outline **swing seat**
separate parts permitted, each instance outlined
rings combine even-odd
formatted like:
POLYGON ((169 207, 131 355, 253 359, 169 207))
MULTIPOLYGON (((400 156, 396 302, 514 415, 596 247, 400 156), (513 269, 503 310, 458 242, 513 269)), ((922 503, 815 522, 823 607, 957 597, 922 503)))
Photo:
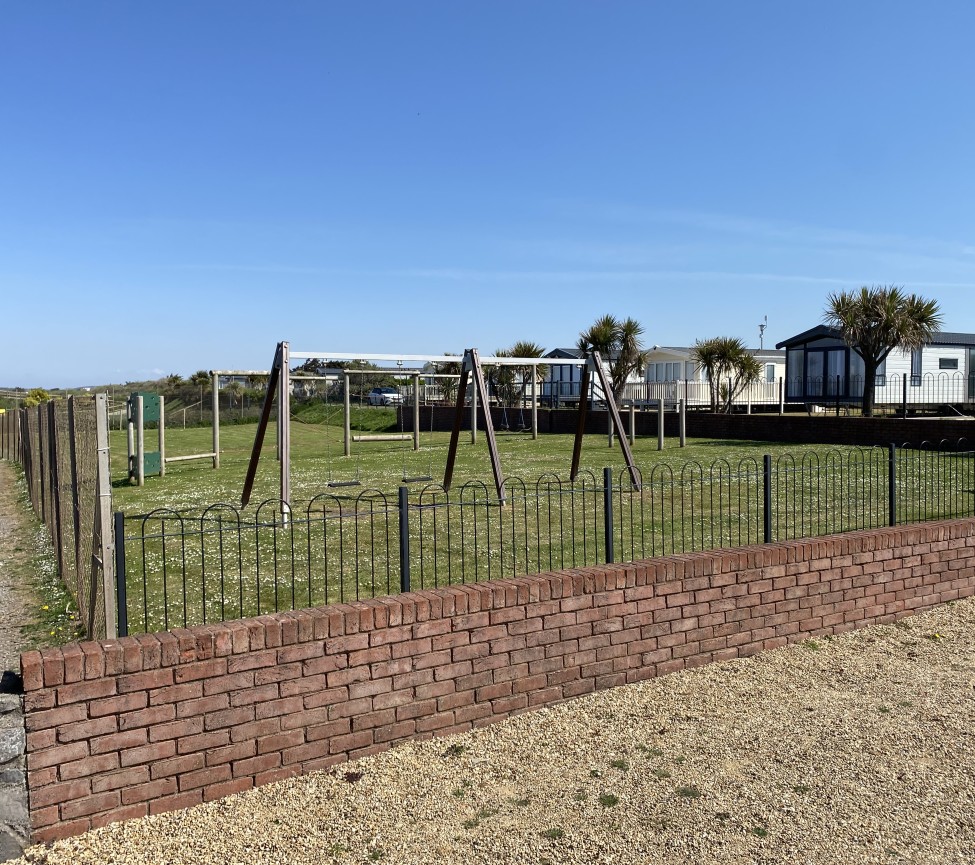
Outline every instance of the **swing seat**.
POLYGON ((332 488, 349 487, 360 486, 361 482, 358 480, 350 480, 348 481, 331 481, 327 483, 328 487, 332 488))
POLYGON ((412 483, 425 482, 429 482, 433 480, 432 476, 428 475, 424 475, 422 476, 417 476, 403 477, 402 482, 407 484, 412 483))

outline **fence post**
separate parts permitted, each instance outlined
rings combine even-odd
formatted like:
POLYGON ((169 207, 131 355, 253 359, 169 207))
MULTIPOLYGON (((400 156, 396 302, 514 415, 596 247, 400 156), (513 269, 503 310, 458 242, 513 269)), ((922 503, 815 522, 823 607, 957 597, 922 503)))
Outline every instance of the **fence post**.
POLYGON ((908 415, 907 405, 908 387, 908 373, 903 373, 902 398, 902 416, 905 420, 908 415))
POLYGON ((612 469, 605 466, 603 474, 604 512, 604 524, 606 559, 606 563, 610 564, 614 562, 613 524, 614 526, 612 498, 613 489, 612 478, 612 469))
POLYGON ((779 408, 778 412, 780 416, 784 414, 785 398, 784 381, 783 377, 779 377, 778 386, 779 408))
POLYGON ((160 393, 159 398, 158 441, 158 447, 160 459, 160 477, 165 477, 166 455, 165 426, 165 396, 160 393))
POLYGON ((50 531, 55 550, 59 578, 64 582, 66 578, 64 551, 64 537, 62 521, 60 463, 60 440, 57 427, 56 402, 52 399, 47 405, 48 440, 50 445, 51 458, 50 463, 50 473, 52 497, 52 518, 50 526, 50 531))
POLYGON ((126 571, 124 525, 125 521, 123 512, 114 512, 115 568, 116 596, 117 633, 119 637, 128 636, 127 617, 126 571))
POLYGON ((145 466, 144 413, 144 397, 140 394, 135 397, 136 425, 136 466, 135 466, 137 486, 142 487, 145 482, 145 466))
POLYGON ((771 488, 772 472, 772 460, 771 455, 766 454, 763 458, 763 503, 764 543, 772 543, 772 492, 771 488))
POLYGON ((81 512, 82 514, 81 491, 79 480, 77 446, 77 430, 75 400, 75 396, 69 396, 67 403, 67 415, 70 465, 71 489, 72 524, 74 539, 74 559, 75 563, 74 584, 75 588, 81 585, 82 577, 87 564, 82 562, 81 512))
POLYGON ((400 590, 405 593, 411 591, 409 527, 409 488, 402 484, 398 490, 400 550, 400 590))
POLYGON ((893 527, 897 524, 896 503, 896 456, 897 448, 895 443, 889 444, 888 463, 888 489, 889 487, 888 502, 889 526, 893 527))
MULTIPOLYGON (((113 592, 113 581, 117 585, 117 578, 114 572, 115 552, 113 548, 114 536, 109 525, 112 512, 112 492, 110 466, 107 394, 96 394, 96 449, 97 459, 96 490, 92 558, 92 586, 95 586, 95 568, 96 556, 101 569, 106 639, 114 639, 117 635, 118 612, 116 606, 116 588, 113 592)), ((89 615, 89 621, 94 621, 93 610, 89 615)))
POLYGON ((40 508, 40 518, 42 523, 47 524, 46 493, 46 485, 48 481, 46 474, 48 469, 49 456, 46 452, 46 443, 42 433, 43 425, 43 404, 39 403, 36 410, 37 422, 37 450, 39 458, 38 471, 38 476, 40 480, 39 500, 40 508))

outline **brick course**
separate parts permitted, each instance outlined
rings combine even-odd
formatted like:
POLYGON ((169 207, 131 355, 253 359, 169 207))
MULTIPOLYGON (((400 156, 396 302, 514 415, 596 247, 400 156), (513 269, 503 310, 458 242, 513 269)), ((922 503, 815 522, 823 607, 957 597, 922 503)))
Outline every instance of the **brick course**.
MULTIPOLYGON (((789 406, 790 411, 779 417, 777 406, 771 411, 762 411, 756 406, 755 413, 713 414, 707 411, 693 410, 687 412, 687 436, 693 437, 797 443, 878 446, 908 442, 916 445, 924 441, 937 443, 945 439, 952 444, 963 437, 975 443, 975 428, 970 420, 945 418, 915 418, 838 416, 828 408, 825 413, 812 415, 789 406)), ((574 409, 538 409, 539 434, 576 434, 577 413, 574 409)), ((421 407, 420 430, 451 431, 454 417, 453 407, 421 407)), ((657 411, 638 411, 635 418, 637 437, 657 436, 657 411)), ((598 410, 587 413, 586 435, 606 434, 607 412, 598 410)), ((679 420, 676 411, 665 413, 665 435, 675 438, 679 435, 679 420)), ((412 410, 402 411, 405 430, 412 431, 412 410)), ((492 416, 496 429, 502 422, 502 409, 492 409, 492 416)), ((624 426, 629 429, 628 412, 623 411, 624 426)), ((464 423, 469 424, 469 412, 465 412, 464 423)), ((526 422, 530 422, 530 412, 525 411, 526 422)))
POLYGON ((500 582, 460 586, 99 643, 76 644, 22 655, 32 836, 38 843, 65 837, 114 821, 185 807, 379 751, 405 739, 457 733, 568 698, 718 660, 747 656, 801 639, 894 620, 913 612, 975 593, 975 518, 851 533, 830 537, 558 572, 500 582))

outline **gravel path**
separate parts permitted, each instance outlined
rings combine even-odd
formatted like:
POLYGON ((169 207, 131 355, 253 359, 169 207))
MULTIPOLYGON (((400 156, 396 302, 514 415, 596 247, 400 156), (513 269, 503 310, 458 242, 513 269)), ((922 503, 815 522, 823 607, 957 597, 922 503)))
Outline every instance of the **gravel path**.
POLYGON ((0 729, 0 862, 20 855, 29 835, 24 758, 25 741, 19 687, 20 655, 27 647, 22 628, 34 619, 28 602, 29 590, 24 584, 24 570, 31 557, 33 539, 29 537, 29 522, 20 505, 16 472, 8 462, 0 460, 0 612, 0 729))
POLYGON ((887 626, 819 640, 601 693, 458 737, 408 744, 383 754, 173 814, 118 824, 46 847, 29 848, 22 863, 208 863, 539 863, 950 863, 975 862, 975 601, 967 600, 887 626))

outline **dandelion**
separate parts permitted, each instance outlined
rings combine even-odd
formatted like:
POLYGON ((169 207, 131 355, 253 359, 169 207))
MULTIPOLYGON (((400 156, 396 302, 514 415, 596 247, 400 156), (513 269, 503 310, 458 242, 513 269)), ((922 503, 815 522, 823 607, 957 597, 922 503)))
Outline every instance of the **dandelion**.
POLYGON ((43 605, 40 610, 47 611, 49 610, 49 605, 43 605))

